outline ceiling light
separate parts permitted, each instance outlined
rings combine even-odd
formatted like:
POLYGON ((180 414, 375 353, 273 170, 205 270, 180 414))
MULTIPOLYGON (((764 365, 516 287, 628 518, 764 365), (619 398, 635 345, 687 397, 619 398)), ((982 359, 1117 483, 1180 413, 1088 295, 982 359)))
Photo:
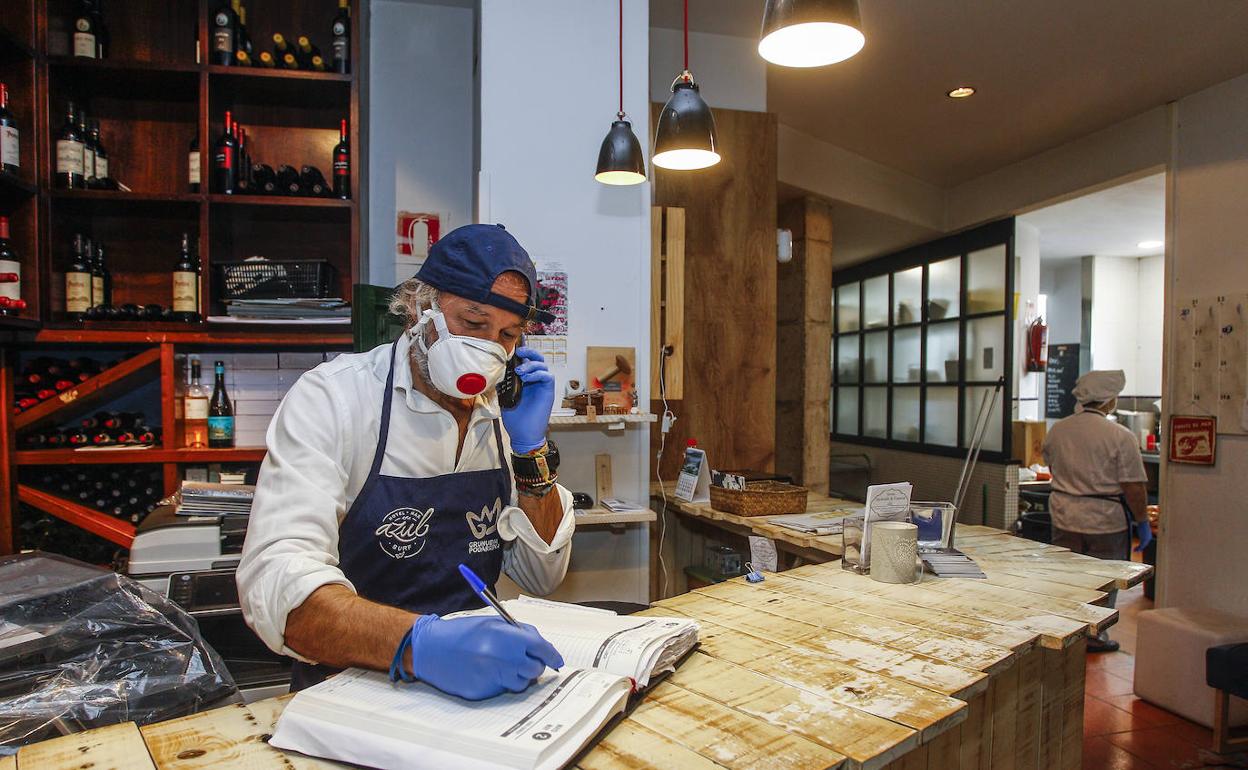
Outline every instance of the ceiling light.
POLYGON ((857 54, 865 44, 857 0, 767 0, 765 8, 758 52, 764 59, 778 65, 793 67, 819 67, 843 61, 857 54))
POLYGON ((672 170, 694 170, 716 165, 721 158, 717 151, 717 138, 713 114, 703 99, 688 67, 688 0, 684 2, 685 68, 671 86, 672 94, 661 112, 656 130, 653 163, 657 166, 672 170))
POLYGON ((1164 241, 1158 240, 1146 240, 1138 243, 1138 248, 1143 249, 1154 249, 1164 247, 1164 241))
POLYGON ((616 118, 600 148, 595 178, 599 182, 610 185, 635 185, 646 181, 644 157, 640 144, 631 127, 631 123, 626 120, 623 103, 623 0, 619 1, 619 105, 616 118))
POLYGON ((947 92, 948 97, 956 99, 960 99, 970 97, 976 93, 976 88, 969 86, 959 86, 947 92))

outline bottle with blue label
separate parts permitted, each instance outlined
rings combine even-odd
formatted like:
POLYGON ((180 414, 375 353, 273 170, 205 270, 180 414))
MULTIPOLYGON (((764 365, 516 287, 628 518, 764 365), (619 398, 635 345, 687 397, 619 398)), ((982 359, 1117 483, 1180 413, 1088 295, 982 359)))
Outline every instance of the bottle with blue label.
POLYGON ((216 361, 214 369, 215 373, 215 380, 213 392, 210 403, 208 419, 208 447, 213 448, 233 448, 235 443, 234 432, 234 418, 232 405, 226 392, 223 361, 216 361))

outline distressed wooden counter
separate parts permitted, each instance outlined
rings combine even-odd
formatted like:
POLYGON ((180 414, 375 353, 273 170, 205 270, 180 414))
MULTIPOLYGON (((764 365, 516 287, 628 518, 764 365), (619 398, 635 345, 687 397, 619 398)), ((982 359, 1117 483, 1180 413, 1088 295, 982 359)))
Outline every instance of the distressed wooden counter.
MULTIPOLYGON (((752 584, 737 579, 658 602, 646 615, 689 615, 702 623, 702 646, 577 763, 582 770, 812 768, 1018 769, 1081 768, 1085 635, 1116 622, 1117 612, 1093 604, 1105 596, 1100 589, 1139 582, 1149 569, 1140 565, 1097 561, 979 527, 961 527, 959 546, 976 555, 990 576, 988 581, 926 579, 914 586, 891 586, 842 570, 838 562, 805 565, 752 584)), ((264 742, 286 700, 275 699, 141 727, 128 723, 23 747, 15 760, 0 761, 0 770, 192 769, 214 767, 300 770, 338 765, 274 750, 264 742)))

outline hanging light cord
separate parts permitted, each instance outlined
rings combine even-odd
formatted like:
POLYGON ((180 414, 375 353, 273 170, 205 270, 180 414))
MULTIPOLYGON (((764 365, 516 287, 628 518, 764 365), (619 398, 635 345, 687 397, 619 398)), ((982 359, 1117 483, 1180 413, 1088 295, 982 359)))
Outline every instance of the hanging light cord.
POLYGON ((623 54, 623 0, 619 0, 619 108, 617 114, 617 118, 622 121, 625 117, 623 93, 624 85, 623 54))
POLYGON ((684 58, 684 70, 687 72, 689 68, 689 33, 688 10, 688 0, 684 0, 683 6, 684 58))

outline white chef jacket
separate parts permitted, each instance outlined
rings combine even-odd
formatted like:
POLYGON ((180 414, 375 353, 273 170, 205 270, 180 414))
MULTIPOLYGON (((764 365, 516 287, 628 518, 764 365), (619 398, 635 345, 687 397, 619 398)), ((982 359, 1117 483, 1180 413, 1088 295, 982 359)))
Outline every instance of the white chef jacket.
POLYGON ((1053 525, 1062 530, 1086 534, 1110 534, 1127 530, 1126 516, 1120 503, 1085 495, 1117 495, 1122 493, 1122 483, 1145 482, 1147 478, 1137 440, 1129 430, 1095 411, 1082 411, 1056 422, 1046 436, 1042 454, 1052 473, 1050 508, 1053 525))
MULTIPOLYGON (((391 346, 386 344, 365 353, 341 355, 302 375, 280 403, 265 437, 268 451, 261 468, 237 578, 240 602, 247 623, 273 651, 306 661, 283 644, 287 616, 321 585, 340 584, 356 590, 339 568, 338 529, 368 476, 376 448, 391 346)), ((454 417, 413 387, 409 361, 410 335, 404 334, 397 346, 389 438, 380 471, 384 475, 418 478, 499 467, 492 420, 500 415, 495 396, 479 397, 470 418, 459 462, 455 459, 458 431, 454 417)), ((554 590, 566 575, 575 523, 570 492, 557 485, 564 513, 552 542, 545 542, 519 507, 513 483, 511 505, 500 514, 496 529, 504 544, 503 570, 525 590, 542 596, 554 590)), ((503 427, 504 447, 510 445, 503 427)))

